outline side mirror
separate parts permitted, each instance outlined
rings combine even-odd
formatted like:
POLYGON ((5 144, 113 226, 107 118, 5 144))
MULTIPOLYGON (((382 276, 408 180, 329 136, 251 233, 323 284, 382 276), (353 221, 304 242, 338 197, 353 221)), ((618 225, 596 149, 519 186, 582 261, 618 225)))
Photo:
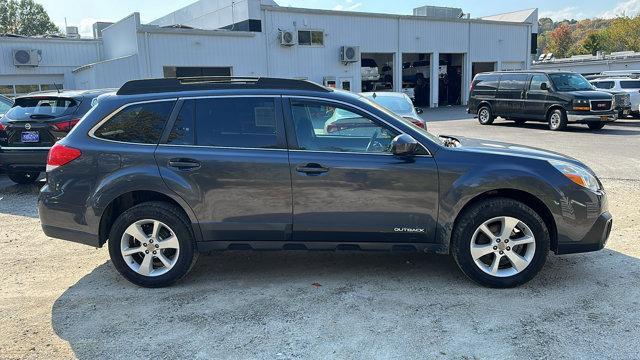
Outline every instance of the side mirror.
POLYGON ((404 157, 410 156, 414 155, 417 151, 419 144, 414 138, 407 134, 401 134, 392 140, 391 147, 392 152, 395 156, 404 157))
POLYGON ((424 110, 422 108, 418 107, 415 108, 415 109, 418 115, 419 114, 423 114, 424 112, 424 110))
POLYGON ((544 91, 548 91, 549 89, 549 87, 547 83, 543 82, 540 86, 540 89, 544 91))

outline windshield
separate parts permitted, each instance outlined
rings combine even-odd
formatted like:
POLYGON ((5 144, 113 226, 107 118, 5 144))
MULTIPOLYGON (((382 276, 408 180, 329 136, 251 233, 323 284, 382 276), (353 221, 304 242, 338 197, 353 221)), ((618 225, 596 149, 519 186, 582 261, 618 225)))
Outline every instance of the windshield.
POLYGON ((559 74, 548 74, 556 90, 561 92, 576 91, 589 90, 593 90, 593 87, 582 75, 570 73, 563 73, 559 74))
MULTIPOLYGON (((385 107, 367 98, 368 97, 361 96, 360 99, 366 102, 388 115, 406 123, 407 123, 407 120, 391 111, 385 107)), ((442 140, 438 137, 430 133, 426 130, 420 127, 414 126, 414 129, 430 139, 433 142, 440 145, 444 145, 442 140)))
POLYGON ((413 115, 414 108, 410 101, 403 97, 378 95, 376 96, 367 96, 368 99, 381 105, 395 113, 399 115, 413 115))
POLYGON ((12 120, 48 119, 56 118, 73 113, 76 109, 78 104, 76 100, 68 98, 46 97, 34 97, 32 98, 20 98, 16 99, 14 107, 6 114, 6 117, 12 120))

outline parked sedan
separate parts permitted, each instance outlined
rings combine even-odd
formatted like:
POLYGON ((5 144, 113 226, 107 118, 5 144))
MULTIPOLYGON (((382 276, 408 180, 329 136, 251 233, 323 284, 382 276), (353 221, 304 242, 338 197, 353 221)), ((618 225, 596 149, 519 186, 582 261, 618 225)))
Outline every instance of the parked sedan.
POLYGON ((415 108, 411 99, 411 98, 404 93, 390 92, 372 92, 368 93, 361 93, 362 96, 384 107, 421 128, 426 129, 426 122, 419 115, 424 111, 420 108, 415 108))

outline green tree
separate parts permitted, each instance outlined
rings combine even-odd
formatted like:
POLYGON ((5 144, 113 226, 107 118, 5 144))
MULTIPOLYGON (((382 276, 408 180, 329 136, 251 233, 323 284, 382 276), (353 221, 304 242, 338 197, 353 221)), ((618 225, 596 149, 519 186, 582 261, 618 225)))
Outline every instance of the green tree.
POLYGON ((601 51, 605 49, 605 37, 598 32, 594 31, 589 34, 586 37, 583 41, 581 45, 584 50, 584 53, 594 55, 596 55, 598 51, 601 51))
POLYGON ((44 7, 33 0, 0 0, 0 33, 9 33, 28 36, 42 35, 56 33, 60 33, 59 29, 51 20, 44 7))

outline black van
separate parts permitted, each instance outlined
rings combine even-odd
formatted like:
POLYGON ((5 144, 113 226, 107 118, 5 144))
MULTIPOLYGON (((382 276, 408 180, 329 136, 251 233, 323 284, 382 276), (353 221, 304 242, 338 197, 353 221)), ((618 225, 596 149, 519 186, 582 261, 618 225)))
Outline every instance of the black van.
POLYGON ((522 124, 528 121, 547 121, 550 129, 556 131, 565 129, 568 123, 576 123, 587 124, 591 130, 600 130, 608 123, 616 120, 615 101, 610 93, 598 91, 580 74, 569 72, 522 71, 518 72, 494 72, 477 74, 471 85, 468 113, 476 115, 482 125, 491 125, 497 116, 522 124))

